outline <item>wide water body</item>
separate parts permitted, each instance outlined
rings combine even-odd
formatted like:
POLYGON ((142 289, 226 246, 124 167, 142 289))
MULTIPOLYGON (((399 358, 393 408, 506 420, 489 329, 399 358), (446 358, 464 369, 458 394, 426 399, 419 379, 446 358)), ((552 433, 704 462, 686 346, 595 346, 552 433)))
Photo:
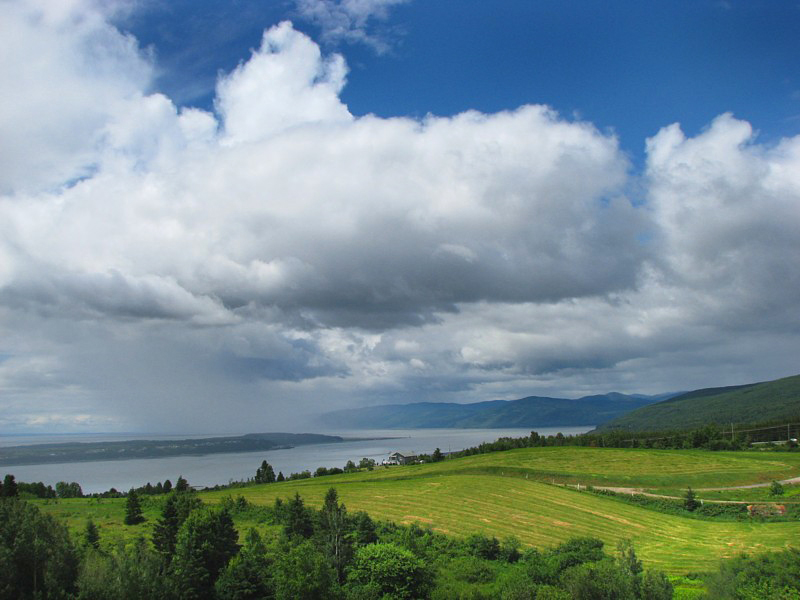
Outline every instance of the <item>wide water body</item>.
MULTIPOLYGON (((402 430, 362 430, 346 432, 323 432, 348 438, 388 438, 302 446, 273 451, 162 458, 35 465, 5 466, 4 472, 13 473, 18 481, 32 482, 39 481, 55 486, 57 481, 78 482, 85 493, 103 492, 113 487, 122 490, 169 479, 174 483, 180 474, 194 486, 213 486, 252 477, 263 459, 271 464, 276 473, 282 472, 286 475, 308 469, 313 472, 317 467, 343 467, 349 459, 358 462, 363 456, 381 462, 394 450, 406 454, 433 452, 438 446, 443 452, 459 450, 503 437, 521 437, 529 435, 531 428, 521 429, 424 429, 402 430)), ((194 436, 173 435, 169 436, 133 435, 74 436, 31 437, 3 436, 0 445, 7 446, 28 443, 103 441, 131 439, 183 439, 189 437, 215 437, 214 435, 194 436)), ((561 431, 564 435, 584 433, 594 426, 577 427, 535 428, 542 435, 553 435, 561 431)))

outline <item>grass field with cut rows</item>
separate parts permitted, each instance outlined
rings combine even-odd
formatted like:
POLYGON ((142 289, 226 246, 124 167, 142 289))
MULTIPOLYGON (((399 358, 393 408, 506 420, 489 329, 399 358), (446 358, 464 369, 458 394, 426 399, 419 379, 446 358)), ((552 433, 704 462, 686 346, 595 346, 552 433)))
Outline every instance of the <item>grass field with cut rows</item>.
MULTIPOLYGON (((246 488, 234 492, 257 504, 273 503, 276 497, 288 497, 297 492, 312 506, 319 507, 328 488, 335 487, 349 510, 364 510, 374 517, 408 524, 415 522, 445 533, 462 536, 477 532, 500 537, 515 535, 526 545, 545 547, 554 545, 575 536, 591 536, 603 539, 612 549, 620 538, 632 538, 639 555, 647 564, 673 574, 712 569, 718 560, 745 551, 750 552, 787 547, 791 541, 800 539, 800 522, 780 523, 740 523, 704 521, 663 514, 594 495, 528 480, 492 475, 451 474, 407 479, 358 480, 341 476, 246 488)), ((219 501, 226 493, 216 492, 203 496, 207 502, 219 501)))
MULTIPOLYGON (((596 536, 613 548, 619 538, 631 538, 645 564, 675 575, 713 569, 719 559, 744 552, 782 549, 800 541, 800 522, 738 522, 706 521, 668 515, 595 495, 546 484, 551 482, 657 488, 711 487, 755 483, 800 475, 800 455, 774 452, 717 453, 700 451, 631 450, 564 447, 523 449, 449 460, 442 463, 377 469, 372 471, 203 493, 203 501, 216 504, 229 495, 241 495, 254 504, 267 505, 298 492, 310 506, 319 507, 326 491, 334 486, 350 511, 365 510, 374 518, 426 525, 457 537, 479 532, 502 538, 513 534, 527 545, 548 547, 574 536, 596 536)), ((145 501, 148 523, 131 528, 123 527, 124 500, 73 500, 41 505, 43 509, 66 518, 74 531, 81 528, 89 516, 99 522, 103 534, 112 538, 148 533, 158 515, 158 499, 145 501)))
POLYGON ((543 448, 527 448, 472 456, 444 461, 440 463, 408 466, 401 468, 378 468, 373 472, 359 474, 372 480, 381 478, 416 477, 454 473, 492 474, 521 477, 545 482, 654 488, 719 487, 768 482, 800 475, 800 453, 776 452, 712 452, 700 450, 662 450, 568 447, 547 447, 543 448))

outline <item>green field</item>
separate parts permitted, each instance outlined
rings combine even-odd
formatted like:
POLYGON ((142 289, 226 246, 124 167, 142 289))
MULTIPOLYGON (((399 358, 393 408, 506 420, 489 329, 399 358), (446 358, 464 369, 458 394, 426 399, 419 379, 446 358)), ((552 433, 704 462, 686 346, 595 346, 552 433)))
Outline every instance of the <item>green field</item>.
MULTIPOLYGON (((572 483, 653 488, 720 487, 766 482, 800 475, 800 453, 762 452, 712 452, 701 450, 658 450, 572 447, 548 447, 515 450, 474 456, 441 463, 406 467, 402 474, 416 476, 461 472, 525 477, 551 483, 572 483)), ((388 468, 383 476, 396 477, 396 473, 388 468)), ((372 477, 381 477, 380 470, 372 477)))
MULTIPOLYGON (((604 540, 612 549, 619 538, 631 538, 646 565, 676 574, 714 569, 718 560, 738 553, 784 548, 800 539, 800 522, 737 522, 705 521, 664 514, 606 498, 547 484, 554 482, 656 488, 712 487, 760 482, 800 475, 800 454, 760 452, 717 453, 700 451, 601 449, 565 447, 522 449, 408 467, 379 468, 374 471, 257 486, 200 494, 204 502, 215 503, 230 495, 241 495, 254 504, 266 505, 299 492, 310 505, 319 507, 328 488, 335 487, 349 510, 366 510, 373 518, 428 525, 439 531, 460 537, 478 531, 501 538, 514 535, 527 545, 551 546, 574 536, 593 536, 604 540)), ((144 503, 149 522, 131 529, 122 526, 124 500, 91 500, 81 499, 41 505, 46 510, 66 517, 74 530, 80 529, 90 515, 100 525, 105 539, 148 532, 158 513, 158 499, 144 503)))

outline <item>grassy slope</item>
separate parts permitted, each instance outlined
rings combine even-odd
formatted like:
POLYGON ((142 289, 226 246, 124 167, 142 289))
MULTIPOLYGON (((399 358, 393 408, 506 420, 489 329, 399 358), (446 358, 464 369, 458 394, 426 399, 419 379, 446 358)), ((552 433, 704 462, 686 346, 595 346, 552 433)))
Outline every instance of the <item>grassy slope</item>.
POLYGON ((378 469, 374 472, 357 474, 351 477, 365 477, 369 480, 404 477, 419 477, 446 474, 492 474, 521 477, 545 482, 648 487, 718 487, 763 482, 800 475, 800 453, 760 452, 711 452, 700 450, 661 450, 567 447, 549 447, 545 448, 521 449, 473 456, 435 464, 417 465, 400 469, 378 469))
POLYGON ((634 431, 652 431, 700 427, 708 423, 728 424, 764 422, 774 420, 797 418, 800 413, 800 375, 769 382, 731 388, 714 388, 692 392, 655 404, 638 409, 602 425, 598 430, 624 429, 634 431))
MULTIPOLYGON (((719 558, 743 552, 782 548, 800 538, 800 523, 736 523, 703 521, 666 515, 604 498, 541 483, 552 480, 653 487, 708 487, 752 483, 800 474, 800 455, 787 453, 725 453, 579 448, 565 447, 516 450, 452 460, 437 464, 394 468, 201 494, 204 501, 214 503, 229 495, 242 495, 255 504, 271 504, 276 497, 286 498, 298 491, 311 506, 319 506, 328 487, 335 487, 350 510, 367 510, 374 518, 428 524, 441 531, 460 536, 479 531, 499 538, 514 534, 525 544, 548 547, 578 534, 601 537, 612 548, 619 538, 631 537, 645 563, 677 574, 713 568, 719 558)), ((158 515, 158 499, 145 499, 144 508, 149 522, 132 528, 121 526, 125 500, 92 500, 80 499, 40 505, 43 509, 66 518, 74 531, 82 530, 89 516, 99 524, 105 542, 149 533, 158 515)), ((241 533, 253 523, 237 523, 241 533)))
MULTIPOLYGON (((153 527, 161 515, 163 496, 144 497, 140 496, 145 522, 134 526, 125 526, 124 521, 126 498, 97 499, 89 498, 54 500, 35 500, 41 510, 65 521, 72 534, 81 537, 85 530, 86 523, 90 518, 97 525, 101 536, 101 546, 106 549, 114 547, 118 543, 127 543, 139 537, 150 538, 153 527)), ((270 528, 261 523, 237 518, 236 523, 242 543, 249 527, 255 527, 263 531, 270 528)), ((201 498, 207 502, 216 502, 218 498, 211 498, 205 494, 201 494, 201 498)))
MULTIPOLYGON (((350 510, 365 510, 375 517, 406 523, 429 524, 439 531, 456 535, 480 532, 500 537, 515 535, 526 545, 550 546, 577 535, 594 536, 604 540, 612 549, 618 540, 627 537, 634 541, 638 553, 647 565, 677 574, 713 568, 719 558, 731 556, 740 552, 784 548, 800 534, 800 523, 738 523, 703 521, 667 515, 624 504, 613 500, 528 480, 491 475, 442 475, 422 478, 371 481, 340 477, 245 489, 240 492, 249 500, 258 503, 272 503, 275 497, 287 497, 297 491, 313 506, 320 506, 327 489, 334 485, 350 510)), ((217 493, 205 497, 209 501, 219 500, 224 495, 217 493)))

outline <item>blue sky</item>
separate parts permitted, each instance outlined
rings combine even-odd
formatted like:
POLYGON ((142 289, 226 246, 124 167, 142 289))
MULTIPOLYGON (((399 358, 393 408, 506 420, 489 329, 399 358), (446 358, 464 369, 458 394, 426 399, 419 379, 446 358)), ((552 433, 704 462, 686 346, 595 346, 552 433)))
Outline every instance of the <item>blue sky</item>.
MULTIPOLYGON (((800 124, 800 35, 800 6, 796 2, 695 0, 644 2, 439 0, 432 2, 409 1, 390 8, 388 19, 370 21, 369 33, 385 41, 386 49, 380 52, 363 43, 322 39, 325 50, 343 53, 351 69, 341 97, 355 115, 401 116, 450 115, 472 109, 490 113, 532 103, 549 105, 566 117, 583 119, 617 132, 625 149, 639 162, 645 141, 667 123, 680 122, 685 132, 693 135, 720 113, 729 112, 753 123, 767 141, 799 132, 800 124)), ((230 71, 258 45, 263 29, 289 18, 299 29, 320 40, 323 28, 305 18, 291 2, 194 2, 153 3, 123 23, 145 46, 153 47, 162 70, 156 86, 179 102, 211 109, 217 73, 230 71)))
POLYGON ((309 0, 210 2, 139 0, 6 0, 0 6, 0 155, 0 432, 53 431, 234 432, 307 429, 319 413, 340 408, 413 401, 468 402, 538 395, 576 397, 604 392, 657 393, 768 380, 796 374, 800 339, 800 107, 800 4, 786 1, 562 2, 443 0, 309 0))

